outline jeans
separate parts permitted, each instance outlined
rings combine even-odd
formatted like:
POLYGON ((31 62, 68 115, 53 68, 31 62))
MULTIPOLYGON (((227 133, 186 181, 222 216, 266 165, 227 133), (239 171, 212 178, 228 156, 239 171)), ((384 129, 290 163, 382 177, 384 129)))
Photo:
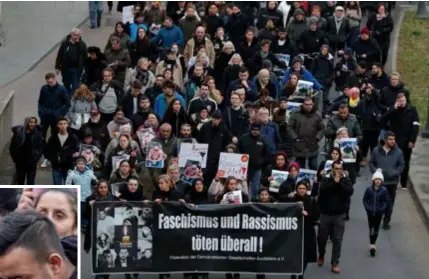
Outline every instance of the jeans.
POLYGON ((59 169, 54 169, 53 167, 52 171, 53 183, 55 185, 65 185, 66 178, 67 178, 68 173, 67 169, 66 171, 59 169))
POLYGON ((378 237, 379 230, 381 222, 383 215, 378 213, 374 214, 373 212, 367 212, 367 217, 368 221, 369 231, 370 244, 373 245, 375 244, 378 237))
POLYGON ((394 185, 384 185, 387 190, 389 194, 389 203, 386 209, 386 211, 384 217, 384 222, 385 224, 389 224, 390 223, 393 210, 394 202, 395 204, 397 186, 396 184, 394 185))
POLYGON ((321 214, 318 235, 317 239, 319 255, 322 257, 326 254, 326 248, 328 237, 331 236, 332 242, 332 249, 331 264, 338 264, 341 254, 341 250, 343 237, 345 229, 345 220, 346 214, 342 214, 330 216, 330 215, 321 214))
POLYGON ((35 181, 37 170, 37 162, 36 164, 28 165, 16 165, 16 178, 17 185, 35 185, 35 181))
POLYGON ((89 9, 90 21, 91 27, 100 27, 101 15, 103 13, 104 7, 104 2, 102 1, 89 1, 89 9))
POLYGON ((76 90, 79 86, 80 80, 80 74, 81 74, 78 68, 69 68, 62 71, 62 79, 63 83, 69 94, 69 98, 71 99, 71 97, 76 90))
POLYGON ((317 165, 318 158, 317 154, 316 156, 305 158, 300 157, 296 157, 295 161, 299 164, 300 168, 306 169, 306 161, 308 160, 309 169, 312 170, 317 170, 318 168, 318 163, 317 165))
POLYGON ((248 182, 250 183, 249 187, 250 189, 250 193, 251 199, 257 199, 259 195, 260 182, 262 173, 261 170, 262 169, 260 169, 253 171, 249 171, 248 176, 248 182))

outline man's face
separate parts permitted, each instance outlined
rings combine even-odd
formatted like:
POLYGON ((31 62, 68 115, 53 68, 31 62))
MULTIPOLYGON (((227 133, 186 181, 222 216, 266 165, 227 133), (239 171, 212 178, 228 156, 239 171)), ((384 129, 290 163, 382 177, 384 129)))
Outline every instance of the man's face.
POLYGON ((194 14, 194 9, 192 8, 188 8, 186 12, 186 16, 189 17, 193 17, 195 13, 194 14))
POLYGON ((181 135, 184 137, 190 137, 191 133, 191 131, 190 127, 184 126, 186 127, 182 127, 181 130, 181 135))
POLYGON ((240 71, 239 75, 239 79, 242 81, 244 81, 248 79, 249 75, 249 73, 247 72, 241 73, 240 71))
POLYGON ((297 62, 293 64, 293 67, 294 71, 300 71, 302 67, 302 64, 299 62, 297 62))
POLYGON ((100 211, 99 214, 99 220, 105 220, 106 216, 107 216, 105 212, 104 211, 100 211))
POLYGON ((280 32, 279 31, 278 36, 280 40, 285 40, 286 38, 287 33, 285 32, 280 32))
POLYGON ((252 41, 254 37, 254 33, 252 32, 247 32, 245 35, 245 36, 248 41, 252 41))
POLYGON ((361 38, 364 40, 368 40, 369 38, 369 34, 365 33, 363 33, 362 35, 361 33, 361 38))
POLYGON ((134 213, 132 209, 127 209, 125 213, 125 214, 127 217, 128 218, 134 216, 134 213))
POLYGON ((196 29, 195 34, 198 40, 202 40, 203 39, 205 35, 205 31, 204 28, 200 27, 196 29))
POLYGON ((163 88, 164 95, 165 94, 168 96, 173 96, 174 93, 172 88, 167 87, 163 88))
POLYGON ((164 80, 164 78, 162 77, 157 77, 155 82, 156 86, 161 87, 164 80))
POLYGON ((128 256, 129 254, 127 250, 125 249, 121 249, 119 253, 119 257, 123 260, 125 260, 128 256))
POLYGON ((170 19, 166 19, 164 22, 164 27, 168 28, 172 27, 172 21, 170 19))
POLYGON ((74 32, 72 33, 71 34, 71 41, 76 42, 74 43, 79 42, 80 38, 80 33, 74 32))
POLYGON ((117 50, 121 49, 120 48, 120 44, 119 41, 114 41, 111 43, 112 49, 117 50))
POLYGON ((390 81, 391 79, 391 85, 393 86, 397 86, 399 83, 399 77, 394 75, 392 75, 390 81))
POLYGON ((260 135, 260 130, 258 129, 253 128, 251 131, 252 136, 257 137, 260 135))
POLYGON ((236 107, 240 105, 241 101, 240 97, 238 95, 234 94, 231 97, 231 102, 232 106, 235 106, 236 107))
POLYGON ((103 76, 103 81, 107 83, 111 82, 113 77, 112 72, 108 71, 104 71, 103 76))
POLYGON ((266 44, 261 47, 263 48, 261 48, 264 53, 267 53, 269 50, 269 44, 266 44))
POLYGON ((144 70, 148 70, 149 64, 149 62, 145 60, 143 60, 139 65, 140 69, 144 70))
POLYGON ((113 255, 111 253, 107 253, 103 255, 105 255, 105 260, 110 264, 114 263, 113 262, 113 255))
POLYGON ((48 85, 48 86, 53 87, 51 86, 55 86, 56 82, 56 80, 53 76, 53 78, 50 78, 46 80, 46 81, 48 85))
POLYGON ((212 125, 214 126, 218 126, 220 124, 221 120, 222 119, 212 118, 211 121, 212 121, 212 125))
POLYGON ((131 96, 136 96, 140 95, 140 90, 142 89, 138 88, 132 88, 131 94, 133 95, 131 96))
POLYGON ((264 110, 260 110, 259 112, 258 110, 258 120, 264 123, 268 121, 269 119, 269 112, 268 112, 264 110))
POLYGON ((390 136, 385 140, 385 144, 391 148, 393 148, 396 144, 396 140, 394 136, 390 136))
POLYGON ((314 23, 310 25, 310 30, 312 31, 316 31, 317 29, 317 23, 314 23))
POLYGON ((7 252, 5 255, 0 257, 0 278, 14 278, 37 279, 53 279, 58 278, 60 272, 62 272, 64 262, 58 254, 53 254, 41 265, 35 258, 34 253, 27 249, 22 247, 16 247, 7 252))
POLYGON ((372 73, 375 75, 379 73, 379 68, 377 66, 373 66, 372 69, 372 73))
POLYGON ((217 6, 215 5, 211 5, 209 11, 210 15, 216 15, 217 13, 217 6))
POLYGON ((306 100, 303 104, 304 109, 309 112, 313 109, 313 102, 310 100, 306 100))
POLYGON ((203 97, 207 97, 209 94, 209 90, 208 86, 203 85, 202 87, 201 85, 200 91, 200 95, 203 97))
POLYGON ((67 121, 63 120, 61 120, 57 125, 57 127, 59 131, 63 132, 67 131, 68 125, 67 121))
POLYGON ((204 71, 202 66, 196 66, 194 69, 194 75, 198 77, 201 77, 204 71))
POLYGON ((344 11, 342 10, 336 10, 335 12, 335 16, 339 18, 340 17, 344 16, 344 11))
POLYGON ((400 97, 396 100, 396 101, 398 105, 398 107, 402 108, 406 107, 407 103, 406 97, 404 96, 400 97))
POLYGON ((339 108, 338 114, 340 118, 345 119, 348 117, 349 113, 349 112, 348 108, 341 108, 340 110, 339 108))
POLYGON ((171 128, 169 127, 164 127, 161 131, 162 137, 166 139, 170 137, 171 133, 171 128))

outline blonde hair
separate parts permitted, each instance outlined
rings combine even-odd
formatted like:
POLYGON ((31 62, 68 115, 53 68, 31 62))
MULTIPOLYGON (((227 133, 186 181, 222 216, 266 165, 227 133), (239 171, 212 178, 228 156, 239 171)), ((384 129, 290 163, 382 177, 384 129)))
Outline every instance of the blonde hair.
POLYGON ((169 183, 169 188, 170 190, 175 188, 175 182, 174 184, 173 180, 170 175, 166 174, 163 174, 158 177, 158 182, 162 180, 164 180, 168 185, 169 183))
POLYGON ((84 99, 89 101, 93 101, 95 98, 94 94, 92 92, 85 84, 81 84, 78 89, 77 88, 73 95, 73 99, 83 98, 84 99))

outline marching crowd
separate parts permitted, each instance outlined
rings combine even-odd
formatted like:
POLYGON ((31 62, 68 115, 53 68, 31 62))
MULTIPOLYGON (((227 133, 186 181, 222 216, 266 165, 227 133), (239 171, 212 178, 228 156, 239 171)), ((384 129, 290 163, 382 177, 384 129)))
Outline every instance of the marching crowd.
MULTIPOLYGON (((52 167, 53 184, 81 185, 83 219, 88 220, 93 202, 108 200, 144 201, 177 201, 193 205, 209 203, 225 203, 225 193, 240 190, 243 202, 298 202, 302 204, 305 222, 304 269, 312 261, 323 267, 327 240, 332 240, 331 272, 338 274, 342 240, 354 185, 362 167, 368 166, 374 176, 362 199, 368 218, 370 244, 369 253, 374 257, 379 228, 389 229, 397 187, 407 188, 410 157, 419 131, 419 118, 416 108, 410 104, 410 93, 404 86, 399 73, 386 73, 383 69, 388 56, 390 37, 394 25, 390 12, 395 7, 393 2, 324 1, 267 1, 262 8, 259 2, 118 2, 118 10, 133 4, 134 18, 132 22, 118 22, 103 46, 87 46, 79 28, 74 30, 61 42, 55 65, 56 73, 47 73, 38 100, 38 116, 27 117, 24 124, 13 128, 10 152, 16 166, 18 184, 35 184, 38 162, 42 160, 41 168, 52 167), (181 143, 203 143, 209 145, 205 169, 196 170, 198 175, 191 180, 183 180, 183 169, 178 164, 181 143), (223 177, 218 173, 220 152, 249 154, 247 178, 223 177), (288 176, 277 192, 269 191, 273 170, 288 171, 288 176), (351 146, 356 161, 343 161, 344 150, 340 145, 341 139, 356 139, 357 145, 351 146), (300 169, 309 169, 318 172, 314 179, 298 179, 300 169), (302 80, 310 83, 309 91, 302 96, 298 86, 302 80), (161 154, 161 167, 147 164, 157 154, 161 154), (85 156, 83 146, 92 146, 93 157, 85 156), (152 133, 149 142, 142 139, 143 130, 152 133), (112 192, 111 184, 125 183, 123 187, 112 192), (325 150, 325 160, 319 161, 321 143, 325 150), (301 103, 295 111, 289 111, 290 103, 301 103), (161 149, 151 153, 151 142, 161 149), (117 162, 112 159, 121 155, 127 158, 117 162), (339 96, 329 96, 332 86, 339 96), (57 76, 60 72, 63 84, 58 83, 57 76), (365 14, 369 16, 366 23, 361 22, 365 14)), ((91 29, 101 27, 102 4, 90 0, 91 29)), ((90 226, 86 229, 85 250, 90 250, 90 226)), ((240 274, 227 274, 227 278, 238 278, 240 274)), ((303 278, 302 274, 291 278, 303 278)))

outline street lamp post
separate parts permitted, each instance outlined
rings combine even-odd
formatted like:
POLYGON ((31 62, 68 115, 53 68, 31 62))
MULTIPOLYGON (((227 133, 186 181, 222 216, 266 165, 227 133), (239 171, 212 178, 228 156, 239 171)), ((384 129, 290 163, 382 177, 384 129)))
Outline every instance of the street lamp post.
POLYGON ((426 122, 424 130, 422 132, 422 137, 425 138, 429 138, 429 88, 428 90, 428 100, 427 109, 428 107, 427 113, 426 122))
POLYGON ((426 1, 420 1, 418 2, 417 11, 417 16, 422 19, 428 19, 426 3, 426 1))

